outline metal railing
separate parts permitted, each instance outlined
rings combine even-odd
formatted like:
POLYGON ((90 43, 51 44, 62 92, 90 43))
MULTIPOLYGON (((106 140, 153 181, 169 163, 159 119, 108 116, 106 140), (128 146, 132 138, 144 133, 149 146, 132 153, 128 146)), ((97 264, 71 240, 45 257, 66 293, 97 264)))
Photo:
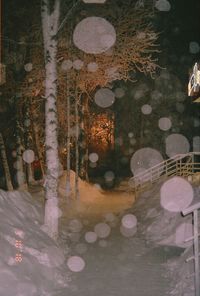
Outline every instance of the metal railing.
POLYGON ((191 153, 177 155, 158 164, 146 170, 145 170, 141 173, 136 175, 129 180, 129 184, 135 193, 146 190, 153 184, 163 178, 170 176, 179 176, 186 177, 194 174, 199 171, 200 171, 200 162, 196 162, 195 159, 195 155, 199 155, 200 157, 200 152, 189 152, 191 153))
MULTIPOLYGON (((177 155, 172 158, 166 160, 148 169, 141 173, 136 175, 129 180, 129 184, 134 191, 136 197, 138 192, 142 191, 147 190, 155 183, 162 179, 173 176, 180 176, 184 177, 193 176, 195 173, 200 172, 200 162, 195 161, 195 156, 200 156, 200 152, 192 152, 190 153, 177 155)), ((193 205, 182 211, 182 214, 185 216, 189 214, 193 214, 193 236, 187 239, 186 241, 193 240, 193 249, 194 255, 186 260, 188 262, 194 259, 195 273, 195 296, 200 296, 200 270, 199 261, 200 263, 199 255, 200 257, 199 248, 199 238, 200 234, 198 231, 198 211, 200 208, 200 203, 196 203, 198 204, 193 205)))

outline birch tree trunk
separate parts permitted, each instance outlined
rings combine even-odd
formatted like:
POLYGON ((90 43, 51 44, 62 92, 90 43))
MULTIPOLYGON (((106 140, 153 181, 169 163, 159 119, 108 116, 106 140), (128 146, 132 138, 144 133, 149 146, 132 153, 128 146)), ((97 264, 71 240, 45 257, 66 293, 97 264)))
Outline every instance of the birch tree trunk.
POLYGON ((42 0, 41 5, 41 9, 42 23, 44 46, 45 68, 46 75, 45 84, 45 96, 46 100, 45 105, 45 144, 46 166, 45 194, 46 201, 45 206, 45 214, 44 225, 47 232, 53 239, 57 239, 58 233, 58 187, 59 167, 58 150, 57 127, 57 109, 56 105, 57 85, 57 65, 56 61, 57 47, 57 39, 56 34, 58 29, 58 25, 60 9, 60 0, 55 0, 52 12, 50 9, 50 0, 42 0))
POLYGON ((5 146, 2 134, 0 132, 0 150, 2 162, 5 176, 7 190, 9 190, 9 191, 13 190, 13 186, 12 184, 10 172, 7 158, 5 146))

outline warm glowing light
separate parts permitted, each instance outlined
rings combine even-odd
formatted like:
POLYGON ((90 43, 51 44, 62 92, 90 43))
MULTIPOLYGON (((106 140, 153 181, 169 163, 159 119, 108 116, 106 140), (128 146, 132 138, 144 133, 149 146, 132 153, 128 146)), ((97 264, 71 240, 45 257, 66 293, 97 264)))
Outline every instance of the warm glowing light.
POLYGON ((95 151, 98 155, 102 155, 102 152, 106 152, 108 149, 112 149, 114 145, 114 115, 112 114, 104 113, 96 114, 95 112, 91 118, 91 125, 90 134, 89 138, 91 139, 90 142, 90 149, 91 151, 95 151))

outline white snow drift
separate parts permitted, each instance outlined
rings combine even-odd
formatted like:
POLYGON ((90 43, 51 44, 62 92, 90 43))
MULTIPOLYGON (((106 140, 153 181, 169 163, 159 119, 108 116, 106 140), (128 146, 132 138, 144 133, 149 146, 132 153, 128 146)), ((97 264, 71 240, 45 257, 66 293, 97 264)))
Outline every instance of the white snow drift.
POLYGON ((43 212, 41 206, 35 202, 29 193, 16 191, 10 192, 5 192, 0 189, 0 223, 1 227, 0 246, 0 295, 4 296, 8 295, 25 296, 27 295, 32 296, 55 295, 53 290, 66 290, 69 281, 68 270, 65 262, 65 258, 61 250, 49 236, 41 230, 43 212))

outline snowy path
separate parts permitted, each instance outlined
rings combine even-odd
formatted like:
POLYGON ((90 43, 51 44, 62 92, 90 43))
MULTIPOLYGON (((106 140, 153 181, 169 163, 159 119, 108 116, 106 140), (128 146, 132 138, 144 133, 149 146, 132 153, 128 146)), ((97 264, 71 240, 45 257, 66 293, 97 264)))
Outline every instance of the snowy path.
MULTIPOLYGON (((139 230, 132 238, 127 238, 121 235, 120 230, 120 221, 124 211, 127 213, 127 208, 131 208, 129 201, 126 208, 124 201, 122 204, 122 210, 120 213, 120 204, 117 202, 118 198, 115 191, 114 196, 108 204, 108 213, 112 207, 114 213, 118 212, 116 225, 112 229, 110 236, 103 241, 107 245, 103 247, 98 244, 102 241, 99 240, 93 244, 88 244, 84 238, 84 234, 88 231, 93 231, 95 224, 101 222, 105 221, 102 216, 106 213, 106 207, 99 207, 99 204, 93 204, 91 210, 87 213, 91 216, 84 215, 83 212, 77 217, 84 225, 84 221, 89 222, 83 228, 80 234, 73 236, 72 242, 68 239, 67 245, 71 248, 66 258, 72 256, 80 256, 84 259, 86 266, 84 270, 79 273, 71 273, 72 280, 69 284, 69 290, 66 295, 73 296, 124 296, 167 296, 170 289, 170 280, 166 275, 166 270, 164 264, 169 259, 175 256, 179 256, 182 249, 171 247, 162 247, 156 248, 146 242, 143 235, 139 230), (80 255, 77 251, 77 247, 81 243, 88 249, 80 255), (96 215, 96 220, 94 217, 94 212, 96 215)), ((65 228, 65 222, 67 229, 67 224, 64 220, 61 226, 65 228)), ((112 197, 110 193, 107 198, 112 197)))
POLYGON ((83 192, 89 194, 78 202, 69 206, 66 202, 66 198, 61 198, 60 202, 60 206, 64 215, 60 220, 61 232, 61 237, 60 244, 64 250, 67 259, 71 256, 81 256, 84 260, 86 265, 83 271, 78 273, 71 272, 71 281, 65 293, 61 293, 56 296, 117 296, 165 296, 169 295, 170 287, 170 280, 167 275, 166 269, 164 265, 168 260, 181 254, 182 249, 174 247, 154 247, 146 242, 139 226, 137 234, 130 238, 123 237, 120 232, 120 220, 124 211, 128 211, 127 209, 132 207, 134 198, 123 194, 123 192, 116 192, 98 196, 95 198, 95 191, 87 186, 86 191, 83 185, 83 192), (93 244, 90 244, 85 241, 84 236, 87 231, 93 231, 95 224, 101 222, 105 221, 103 217, 105 213, 111 212, 115 213, 118 221, 112 229, 110 236, 103 242, 107 245, 102 247, 99 240, 93 244), (80 233, 71 233, 72 237, 70 239, 67 218, 78 218, 84 226, 80 233), (82 252, 76 251, 79 244, 83 245, 82 252))
MULTIPOLYGON (((117 228, 113 231, 110 238, 107 239, 107 247, 100 247, 97 241, 94 245, 88 245, 88 251, 82 255, 86 263, 84 271, 77 273, 72 273, 72 280, 69 284, 69 290, 68 295, 77 296, 75 295, 92 296, 120 296, 124 295, 129 296, 162 296, 168 295, 170 281, 166 276, 166 271, 163 263, 174 256, 180 255, 178 248, 166 248, 162 247, 158 248, 152 248, 146 245, 144 240, 135 235, 133 238, 123 238, 117 228)), ((71 255, 77 255, 74 244, 70 251, 71 255)))

